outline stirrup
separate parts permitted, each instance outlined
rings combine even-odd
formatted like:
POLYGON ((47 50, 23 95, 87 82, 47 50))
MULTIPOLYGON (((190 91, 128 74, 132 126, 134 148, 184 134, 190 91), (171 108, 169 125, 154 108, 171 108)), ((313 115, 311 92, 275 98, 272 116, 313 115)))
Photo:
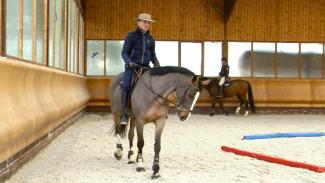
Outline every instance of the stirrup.
POLYGON ((127 126, 129 119, 129 117, 127 116, 123 116, 122 114, 120 122, 121 127, 122 126, 127 126))
POLYGON ((121 121, 120 124, 120 126, 127 126, 127 122, 123 121, 121 121))

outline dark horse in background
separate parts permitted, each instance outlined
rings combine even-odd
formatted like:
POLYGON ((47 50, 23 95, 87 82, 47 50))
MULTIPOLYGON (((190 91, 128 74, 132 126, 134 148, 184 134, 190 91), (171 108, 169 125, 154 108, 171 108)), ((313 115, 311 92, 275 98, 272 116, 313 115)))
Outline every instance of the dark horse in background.
MULTIPOLYGON (((194 83, 198 83, 195 74, 189 70, 181 67, 176 67, 168 66, 166 67, 160 67, 151 69, 147 71, 141 76, 139 76, 137 83, 134 88, 131 97, 131 107, 130 126, 128 135, 129 145, 128 159, 129 163, 135 163, 135 157, 132 148, 133 146, 134 130, 136 128, 138 140, 137 144, 138 150, 138 154, 136 159, 138 172, 145 171, 143 164, 142 151, 144 145, 143 130, 146 123, 155 123, 155 136, 154 153, 155 153, 152 167, 153 173, 152 178, 159 178, 159 155, 161 147, 161 135, 168 113, 170 103, 174 104, 178 112, 178 116, 181 121, 188 119, 200 94, 199 89, 194 83)), ((121 90, 120 83, 123 78, 123 72, 114 78, 110 87, 110 93, 111 109, 114 116, 115 125, 114 130, 117 137, 117 148, 114 154, 116 159, 121 159, 123 150, 121 141, 121 137, 124 137, 126 133, 126 127, 120 127, 120 118, 121 90)))
POLYGON ((227 86, 224 86, 224 88, 223 97, 219 97, 217 96, 219 87, 219 79, 217 78, 207 78, 204 77, 200 78, 200 83, 199 87, 201 88, 205 88, 209 92, 212 102, 210 117, 211 116, 215 114, 215 103, 218 102, 220 107, 225 114, 228 115, 228 111, 225 110, 223 106, 223 98, 226 98, 236 96, 238 99, 240 103, 236 110, 237 115, 240 111, 243 106, 245 110, 244 116, 246 117, 249 113, 248 109, 251 109, 252 112, 255 113, 255 109, 253 95, 251 86, 249 82, 244 80, 239 79, 231 80, 229 84, 231 85, 227 86))

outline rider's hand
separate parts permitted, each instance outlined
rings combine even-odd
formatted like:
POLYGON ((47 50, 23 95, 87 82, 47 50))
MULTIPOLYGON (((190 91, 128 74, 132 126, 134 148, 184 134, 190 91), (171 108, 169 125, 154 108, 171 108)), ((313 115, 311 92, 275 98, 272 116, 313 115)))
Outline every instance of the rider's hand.
POLYGON ((138 68, 140 66, 138 64, 131 62, 129 64, 130 69, 131 68, 138 68))

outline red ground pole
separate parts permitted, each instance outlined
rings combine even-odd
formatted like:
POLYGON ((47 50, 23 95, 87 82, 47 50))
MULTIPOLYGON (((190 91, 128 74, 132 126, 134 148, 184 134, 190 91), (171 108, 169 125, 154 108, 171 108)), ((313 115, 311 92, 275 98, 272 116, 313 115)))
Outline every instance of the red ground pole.
POLYGON ((325 172, 325 167, 314 165, 288 160, 281 158, 264 155, 237 149, 225 146, 222 146, 221 149, 226 152, 236 153, 234 154, 236 154, 250 157, 265 161, 284 165, 294 167, 306 169, 320 173, 325 172))

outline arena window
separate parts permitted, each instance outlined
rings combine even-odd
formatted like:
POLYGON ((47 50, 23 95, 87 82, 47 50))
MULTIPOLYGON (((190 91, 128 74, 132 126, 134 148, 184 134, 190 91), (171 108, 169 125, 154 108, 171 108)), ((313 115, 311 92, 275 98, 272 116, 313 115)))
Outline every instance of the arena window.
POLYGON ((275 51, 275 43, 254 42, 253 45, 253 77, 274 77, 275 75, 274 71, 275 51))
POLYGON ((202 45, 201 43, 189 42, 182 42, 181 45, 181 66, 189 69, 198 75, 201 75, 201 71, 202 55, 202 45))
POLYGON ((299 43, 277 43, 277 53, 278 59, 277 72, 277 76, 280 77, 298 77, 298 65, 299 47, 299 43))
POLYGON ((228 45, 228 63, 230 67, 230 71, 229 75, 231 76, 238 77, 250 77, 251 75, 251 55, 252 57, 251 50, 251 42, 229 42, 228 45))
POLYGON ((124 62, 122 58, 121 53, 124 41, 117 41, 109 40, 111 41, 106 41, 106 74, 104 75, 116 75, 122 72, 124 72, 124 62))
POLYGON ((94 41, 88 40, 87 43, 87 75, 92 76, 104 76, 105 72, 104 71, 104 41, 94 41))
POLYGON ((222 57, 222 42, 204 42, 204 76, 210 77, 214 77, 218 76, 219 72, 221 68, 221 61, 220 61, 222 57))

